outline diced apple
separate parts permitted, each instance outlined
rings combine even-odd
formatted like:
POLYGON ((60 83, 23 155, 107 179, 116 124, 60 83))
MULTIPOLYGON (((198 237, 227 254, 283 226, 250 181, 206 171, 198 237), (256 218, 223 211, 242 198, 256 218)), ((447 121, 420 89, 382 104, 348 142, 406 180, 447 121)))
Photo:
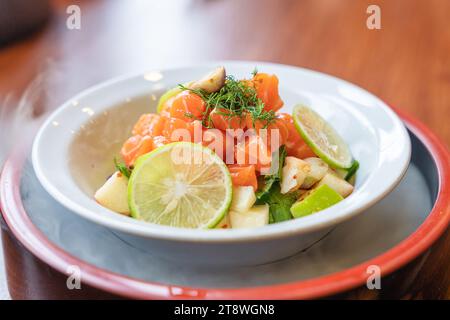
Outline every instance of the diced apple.
POLYGON ((230 210, 241 212, 245 212, 249 210, 254 204, 256 201, 256 196, 254 190, 252 186, 236 186, 238 187, 233 187, 233 195, 230 210))
POLYGON ((307 192, 300 197, 297 202, 294 203, 290 209, 292 215, 296 218, 304 217, 317 212, 325 209, 341 201, 343 198, 340 194, 327 185, 320 185, 322 186, 317 186, 307 192))
POLYGON ((308 189, 312 187, 315 183, 323 178, 329 169, 329 166, 324 161, 319 158, 315 157, 310 157, 303 160, 306 162, 310 165, 310 170, 306 176, 301 186, 302 189, 308 189))
POLYGON ((117 171, 107 180, 103 186, 96 191, 94 197, 98 203, 107 208, 111 210, 122 214, 129 215, 128 196, 128 178, 118 171, 117 171))
POLYGON ((310 171, 310 166, 307 162, 302 160, 295 157, 286 157, 285 164, 282 169, 282 175, 280 187, 281 187, 281 193, 283 194, 299 189, 303 183, 310 171))
POLYGON ((229 214, 230 219, 231 227, 235 229, 238 228, 252 228, 261 227, 269 223, 269 205, 266 204, 262 205, 256 205, 251 208, 245 212, 230 211, 229 214))
POLYGON ((323 185, 326 184, 338 193, 344 198, 351 194, 353 191, 354 187, 349 183, 345 180, 340 178, 336 175, 332 173, 328 173, 318 182, 317 186, 323 185))

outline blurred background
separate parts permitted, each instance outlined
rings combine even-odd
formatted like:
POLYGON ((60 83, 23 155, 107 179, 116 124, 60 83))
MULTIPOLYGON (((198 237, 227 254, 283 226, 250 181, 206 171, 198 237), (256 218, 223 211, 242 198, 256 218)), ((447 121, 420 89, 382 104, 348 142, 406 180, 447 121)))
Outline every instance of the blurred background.
POLYGON ((397 108, 407 111, 427 124, 446 142, 450 144, 450 127, 447 123, 450 115, 450 23, 448 16, 450 1, 438 0, 273 0, 172 0, 168 1, 146 0, 0 0, 0 97, 18 97, 39 72, 51 72, 51 78, 45 92, 54 106, 87 87, 116 75, 207 60, 230 59, 271 61, 314 69, 346 79, 369 90, 397 108), (381 8, 381 30, 369 30, 365 22, 369 16, 366 9, 373 3, 381 8), (80 29, 73 28, 73 4, 80 10, 80 29))

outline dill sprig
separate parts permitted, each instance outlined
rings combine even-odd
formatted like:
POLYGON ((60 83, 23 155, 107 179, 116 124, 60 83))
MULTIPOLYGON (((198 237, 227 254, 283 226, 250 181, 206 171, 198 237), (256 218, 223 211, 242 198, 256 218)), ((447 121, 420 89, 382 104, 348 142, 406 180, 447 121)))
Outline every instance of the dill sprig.
MULTIPOLYGON (((210 111, 215 110, 216 113, 222 115, 230 120, 235 117, 241 118, 246 114, 250 114, 254 127, 257 120, 264 123, 264 127, 268 126, 275 118, 275 113, 272 111, 266 111, 264 108, 264 103, 257 97, 257 93, 254 86, 250 85, 244 81, 237 80, 235 77, 228 75, 224 85, 219 91, 212 93, 208 93, 200 89, 190 89, 183 85, 179 85, 180 89, 184 90, 188 90, 200 96, 206 102, 206 109, 203 124, 208 127, 211 123, 206 115, 210 115, 210 111)), ((256 67, 252 74, 254 76, 257 72, 256 67)))

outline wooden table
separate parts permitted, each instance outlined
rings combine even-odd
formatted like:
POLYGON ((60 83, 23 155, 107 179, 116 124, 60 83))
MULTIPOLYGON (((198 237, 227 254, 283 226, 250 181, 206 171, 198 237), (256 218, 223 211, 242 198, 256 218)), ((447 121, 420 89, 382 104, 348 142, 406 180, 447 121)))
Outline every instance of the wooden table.
MULTIPOLYGON (((306 67, 331 74, 358 84, 400 109, 407 111, 433 129, 446 143, 450 143, 450 25, 448 17, 450 1, 434 0, 373 0, 289 0, 281 1, 259 0, 189 0, 155 1, 60 0, 54 2, 54 15, 44 29, 22 41, 0 49, 0 95, 11 93, 19 95, 30 81, 41 71, 45 71, 48 102, 51 108, 70 96, 93 84, 119 74, 137 72, 148 69, 216 59, 263 60, 306 67), (81 9, 81 30, 69 30, 66 26, 66 7, 76 3, 81 9), (369 30, 366 25, 366 9, 371 3, 381 7, 381 30, 369 30)), ((420 259, 420 269, 411 265, 389 279, 391 286, 381 294, 385 297, 427 298, 450 298, 450 232, 448 231, 429 253, 420 259), (410 284, 405 293, 397 290, 407 277, 410 284)), ((351 296, 360 296, 358 291, 351 296)))

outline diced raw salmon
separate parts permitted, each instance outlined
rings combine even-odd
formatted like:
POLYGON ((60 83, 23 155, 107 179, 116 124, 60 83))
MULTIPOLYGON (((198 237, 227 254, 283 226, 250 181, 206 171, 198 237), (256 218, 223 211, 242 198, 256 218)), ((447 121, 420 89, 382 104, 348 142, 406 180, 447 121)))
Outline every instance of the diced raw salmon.
POLYGON ((226 159, 226 137, 225 132, 218 129, 208 129, 203 131, 203 133, 202 144, 207 147, 214 151, 221 159, 225 161, 226 159))
POLYGON ((169 99, 168 104, 168 111, 171 117, 181 119, 187 122, 197 120, 201 120, 203 116, 206 109, 206 104, 204 100, 198 95, 190 91, 186 90, 176 95, 173 99, 169 99))
POLYGON ((236 144, 235 151, 235 163, 239 165, 254 165, 256 171, 261 172, 266 172, 270 169, 272 157, 271 147, 268 144, 263 138, 257 135, 252 135, 252 136, 243 138, 236 144))
POLYGON ((271 134, 275 132, 272 130, 276 130, 279 138, 278 143, 280 146, 286 143, 289 135, 289 130, 286 123, 284 119, 280 118, 277 114, 276 118, 267 125, 267 121, 259 120, 253 120, 251 115, 247 113, 246 118, 246 124, 247 130, 251 129, 255 130, 257 134, 261 135, 261 129, 266 129, 269 144, 271 140, 271 134))
POLYGON ((121 154, 127 166, 132 166, 135 162, 138 157, 149 152, 153 150, 154 146, 153 139, 149 136, 144 136, 134 135, 127 140, 123 145, 121 150, 121 154))
POLYGON ((168 140, 172 142, 184 141, 188 142, 192 141, 191 131, 190 131, 188 126, 185 121, 178 118, 169 118, 165 123, 164 127, 162 131, 162 135, 168 140))
POLYGON ((216 108, 210 113, 209 118, 211 121, 214 128, 222 130, 231 129, 241 129, 245 128, 246 124, 245 118, 237 116, 230 116, 231 112, 230 110, 221 108, 216 108))
POLYGON ((252 186, 256 192, 257 189, 257 178, 255 170, 255 166, 251 165, 246 166, 234 165, 229 165, 228 168, 229 169, 232 180, 233 185, 238 186, 252 186))
POLYGON ((295 127, 293 119, 291 115, 286 113, 281 113, 277 115, 283 122, 287 128, 289 133, 285 145, 286 145, 286 149, 288 156, 293 156, 302 159, 310 157, 316 156, 312 150, 304 141, 299 133, 295 127))
POLYGON ((253 79, 254 86, 257 92, 257 96, 264 102, 264 106, 265 110, 270 110, 277 111, 283 106, 283 102, 279 96, 278 85, 279 82, 277 76, 264 73, 257 73, 253 79))
POLYGON ((135 125, 132 131, 132 135, 149 136, 154 136, 161 135, 164 127, 165 118, 157 114, 143 114, 139 119, 135 125))
POLYGON ((165 137, 161 135, 156 136, 152 137, 153 143, 154 143, 154 147, 155 149, 171 142, 165 137))

